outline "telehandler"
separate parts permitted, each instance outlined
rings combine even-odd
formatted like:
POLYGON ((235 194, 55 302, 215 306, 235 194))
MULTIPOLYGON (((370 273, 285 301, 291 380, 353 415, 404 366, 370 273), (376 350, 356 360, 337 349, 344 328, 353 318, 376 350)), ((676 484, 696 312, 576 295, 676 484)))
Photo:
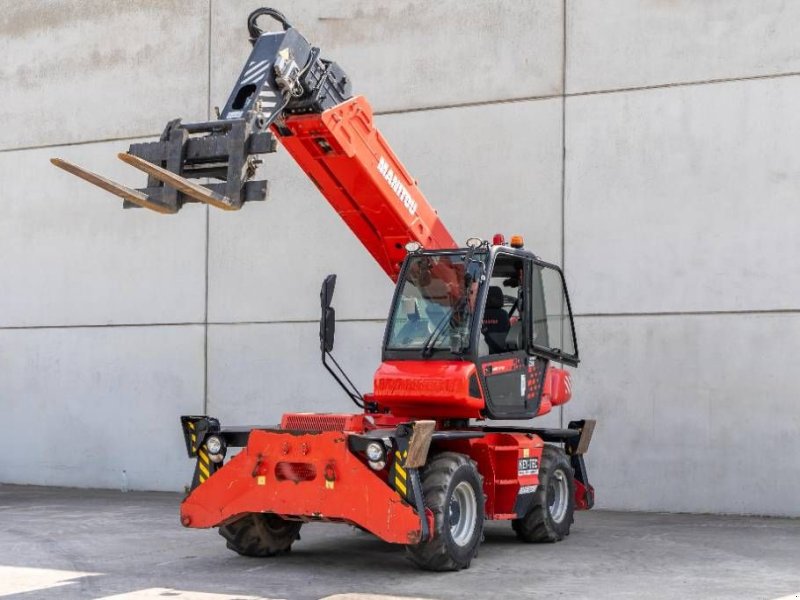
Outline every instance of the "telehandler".
POLYGON ((562 271, 525 248, 522 237, 471 238, 459 247, 375 125, 368 100, 352 94, 350 79, 337 64, 326 59, 275 9, 261 8, 249 15, 248 28, 253 48, 217 120, 198 123, 169 122, 158 142, 135 143, 118 158, 149 175, 145 188, 127 188, 59 158, 52 163, 124 199, 126 207, 140 206, 165 214, 177 213, 186 203, 200 202, 228 211, 267 197, 267 181, 255 179, 261 155, 274 152, 279 141, 396 285, 383 340, 382 358, 371 393, 361 394, 332 356, 336 315, 331 303, 337 277, 328 275, 321 288, 320 348, 322 363, 360 410, 352 414, 286 413, 275 427, 230 427, 207 415, 180 417, 188 456, 195 460, 194 477, 180 510, 182 525, 195 528, 217 527, 230 549, 247 556, 270 556, 289 551, 305 522, 328 521, 353 524, 388 542, 404 545, 411 560, 426 570, 456 570, 468 567, 482 541, 485 519, 507 520, 523 542, 558 542, 570 533, 574 510, 592 508, 595 496, 583 461, 594 429, 594 420, 573 421, 564 430, 500 424, 496 421, 527 421, 571 400, 571 375, 561 366, 578 364, 579 358, 568 294, 562 271), (279 31, 263 32, 257 22, 267 15, 282 25, 279 31))

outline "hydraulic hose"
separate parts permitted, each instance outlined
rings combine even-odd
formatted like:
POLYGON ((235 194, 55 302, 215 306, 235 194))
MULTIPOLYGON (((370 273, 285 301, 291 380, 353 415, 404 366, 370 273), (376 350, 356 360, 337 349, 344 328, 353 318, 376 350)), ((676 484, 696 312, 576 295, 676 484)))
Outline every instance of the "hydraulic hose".
POLYGON ((258 27, 257 22, 258 18, 262 16, 268 16, 277 21, 283 26, 284 31, 288 30, 291 26, 291 25, 283 14, 279 11, 275 9, 263 7, 253 11, 248 17, 247 21, 247 25, 251 43, 255 44, 256 41, 263 32, 262 29, 258 27))

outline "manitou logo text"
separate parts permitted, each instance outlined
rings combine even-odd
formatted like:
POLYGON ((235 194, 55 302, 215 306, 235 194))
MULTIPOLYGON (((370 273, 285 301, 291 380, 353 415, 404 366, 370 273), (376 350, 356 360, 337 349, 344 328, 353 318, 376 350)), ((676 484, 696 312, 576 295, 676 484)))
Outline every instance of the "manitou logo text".
POLYGON ((415 215, 417 208, 417 202, 411 196, 407 190, 390 167, 385 158, 381 157, 377 166, 379 172, 381 173, 397 196, 411 215, 415 215))
POLYGON ((420 394, 425 394, 438 397, 451 395, 459 392, 459 381, 455 380, 442 378, 442 379, 428 377, 424 379, 382 378, 377 378, 375 382, 375 393, 384 396, 400 396, 420 394))

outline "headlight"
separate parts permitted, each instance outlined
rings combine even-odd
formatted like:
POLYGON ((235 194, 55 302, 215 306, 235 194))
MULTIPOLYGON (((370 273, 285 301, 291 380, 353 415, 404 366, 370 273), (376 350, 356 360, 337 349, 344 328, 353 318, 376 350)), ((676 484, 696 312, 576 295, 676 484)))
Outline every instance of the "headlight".
POLYGON ((369 461, 374 462, 378 462, 384 460, 384 448, 382 444, 378 442, 370 442, 366 447, 365 453, 369 461))
POLYGON ((209 454, 215 455, 221 453, 223 448, 223 441, 217 436, 209 436, 205 441, 205 445, 207 450, 209 454))

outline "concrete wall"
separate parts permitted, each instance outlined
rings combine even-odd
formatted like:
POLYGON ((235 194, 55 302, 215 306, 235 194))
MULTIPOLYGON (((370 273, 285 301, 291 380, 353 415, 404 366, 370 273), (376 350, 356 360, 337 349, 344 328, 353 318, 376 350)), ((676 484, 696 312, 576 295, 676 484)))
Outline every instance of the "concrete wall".
MULTIPOLYGON (((626 0, 609 4, 589 0, 387 2, 312 0, 272 3, 351 74, 357 89, 375 105, 380 126, 456 237, 522 232, 537 253, 566 267, 583 361, 575 376, 576 398, 548 420, 597 417, 598 427, 588 461, 600 507, 800 515, 800 404, 795 400, 800 376, 788 360, 800 350, 800 173, 798 97, 800 90, 800 5, 782 2, 626 0)), ((228 422, 273 423, 284 410, 346 410, 347 402, 318 363, 316 347, 317 287, 325 273, 339 272, 337 356, 368 389, 393 286, 284 153, 267 157, 272 199, 232 215, 191 205, 174 217, 121 209, 117 200, 51 167, 46 159, 59 155, 133 185, 141 180, 113 157, 132 140, 155 136, 169 118, 203 119, 223 103, 248 49, 244 19, 261 1, 32 2, 6 7, 0 26, 0 183, 0 285, 0 400, 7 439, 0 474, 2 482, 119 487, 123 472, 134 489, 180 489, 191 474, 178 427, 178 414, 207 410, 228 422)))

